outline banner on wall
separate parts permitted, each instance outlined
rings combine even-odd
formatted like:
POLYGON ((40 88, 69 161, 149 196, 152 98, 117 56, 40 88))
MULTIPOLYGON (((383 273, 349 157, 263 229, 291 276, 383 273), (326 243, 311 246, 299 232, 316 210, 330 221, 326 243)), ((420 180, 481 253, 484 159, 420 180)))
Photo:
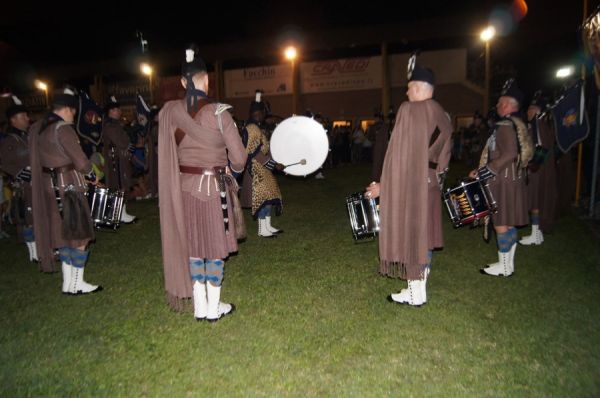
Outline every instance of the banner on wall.
MULTIPOLYGON (((380 89, 382 84, 382 57, 378 56, 368 57, 335 59, 312 62, 305 62, 300 64, 300 90, 302 94, 333 92, 354 91, 374 89, 380 89)), ((266 96, 292 94, 292 69, 290 64, 230 70, 224 72, 225 90, 225 97, 229 98, 252 97, 257 89, 262 90, 266 96)), ((460 83, 466 80, 467 60, 467 52, 465 48, 424 52, 417 57, 417 63, 431 68, 436 76, 436 84, 445 84, 460 83)), ((399 87, 406 86, 406 71, 408 59, 411 53, 390 55, 389 60, 390 81, 392 87, 399 87)))
POLYGON ((292 86, 292 69, 290 64, 285 64, 281 65, 276 65, 242 69, 228 70, 224 72, 225 96, 228 98, 253 97, 256 90, 262 90, 265 96, 284 95, 291 94, 292 86))
POLYGON ((372 89, 377 89, 381 87, 381 56, 374 57, 352 58, 328 60, 323 61, 302 63, 300 67, 301 93, 316 93, 342 91, 350 91, 372 89))
POLYGON ((144 98, 150 98, 149 79, 138 79, 140 80, 129 81, 110 83, 106 85, 106 91, 108 95, 114 95, 121 104, 131 105, 136 103, 136 96, 139 92, 144 98))

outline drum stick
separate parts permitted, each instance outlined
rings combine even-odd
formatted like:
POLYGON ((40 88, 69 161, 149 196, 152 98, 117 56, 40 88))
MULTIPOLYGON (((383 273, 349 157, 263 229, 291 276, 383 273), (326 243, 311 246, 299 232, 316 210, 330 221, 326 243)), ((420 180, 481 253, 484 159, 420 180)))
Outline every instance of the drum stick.
POLYGON ((300 161, 295 163, 289 164, 284 166, 285 168, 295 165, 302 164, 300 165, 305 165, 307 163, 306 160, 307 159, 301 159, 300 161))

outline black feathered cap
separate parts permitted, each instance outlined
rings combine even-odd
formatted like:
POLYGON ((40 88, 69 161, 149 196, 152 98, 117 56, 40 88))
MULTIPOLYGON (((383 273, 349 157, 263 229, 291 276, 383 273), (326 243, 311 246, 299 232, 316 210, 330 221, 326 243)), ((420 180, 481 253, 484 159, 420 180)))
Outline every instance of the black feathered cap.
POLYGON ((152 105, 150 113, 150 119, 154 119, 155 116, 160 112, 160 108, 156 105, 152 105))
POLYGON ((415 81, 420 81, 428 83, 434 86, 435 84, 435 76, 432 70, 430 69, 416 64, 416 52, 409 58, 407 70, 407 78, 408 82, 415 81))
POLYGON ((534 94, 530 104, 530 106, 534 106, 538 107, 543 111, 547 106, 549 102, 547 97, 545 96, 541 90, 537 90, 534 94))
POLYGON ((72 87, 65 87, 59 91, 55 92, 53 96, 52 101, 53 106, 61 106, 78 109, 79 98, 76 90, 72 87))
POLYGON ((151 109, 146 103, 142 96, 138 93, 136 96, 136 113, 140 115, 143 115, 147 117, 150 117, 151 113, 151 109))
POLYGON ((410 78, 409 77, 409 81, 420 81, 428 83, 433 86, 435 85, 435 77, 433 72, 431 69, 423 67, 416 65, 410 78))
POLYGON ((264 101, 262 101, 262 91, 258 90, 256 90, 255 95, 255 100, 251 102, 250 107, 250 113, 255 113, 253 112, 261 111, 266 112, 267 110, 266 106, 264 101))
POLYGON ((503 87, 501 91, 501 96, 505 96, 513 98, 521 105, 523 101, 524 96, 521 90, 519 89, 515 79, 511 78, 505 82, 503 87))
POLYGON ((26 108, 18 98, 14 95, 11 95, 13 104, 9 106, 6 110, 6 118, 9 119, 15 115, 19 113, 26 113, 28 112, 26 108))
POLYGON ((119 108, 121 106, 120 104, 114 95, 110 95, 107 99, 105 105, 105 113, 108 113, 111 109, 115 108, 119 108))
POLYGON ((207 68, 204 60, 200 57, 197 45, 191 44, 185 49, 185 55, 184 59, 182 63, 182 76, 192 76, 197 73, 202 72, 207 72, 207 68))

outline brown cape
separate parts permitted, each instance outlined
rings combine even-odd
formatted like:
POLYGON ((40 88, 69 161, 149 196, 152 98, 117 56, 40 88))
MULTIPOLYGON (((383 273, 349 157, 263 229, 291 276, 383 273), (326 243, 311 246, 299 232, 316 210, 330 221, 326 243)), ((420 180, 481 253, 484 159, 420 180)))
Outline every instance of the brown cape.
POLYGON ((179 312, 185 309, 186 299, 192 296, 192 284, 189 272, 189 259, 187 239, 183 208, 183 204, 175 130, 180 129, 193 139, 197 139, 206 134, 222 134, 219 130, 210 129, 201 125, 188 114, 184 100, 175 100, 166 103, 159 113, 158 156, 159 202, 162 251, 167 299, 172 308, 179 312))
MULTIPOLYGON (((430 263, 428 255, 429 246, 428 231, 429 218, 428 209, 428 185, 429 161, 438 159, 429 159, 429 141, 437 126, 440 132, 438 139, 444 148, 452 133, 452 127, 447 115, 437 102, 431 99, 417 102, 405 102, 400 106, 385 157, 381 179, 380 202, 381 220, 379 240, 380 273, 389 276, 398 276, 405 279, 420 279, 423 267, 430 263)), ((440 164, 438 168, 446 167, 440 164)))
MULTIPOLYGON (((38 144, 39 135, 42 125, 41 121, 34 124, 30 129, 29 142, 29 149, 31 170, 32 178, 31 182, 32 188, 32 197, 34 216, 34 220, 44 216, 49 213, 42 186, 42 166, 40 163, 38 144)), ((40 222, 34 222, 34 232, 36 240, 37 252, 40 263, 40 267, 43 272, 55 272, 58 270, 55 265, 53 249, 50 239, 49 224, 40 222)))

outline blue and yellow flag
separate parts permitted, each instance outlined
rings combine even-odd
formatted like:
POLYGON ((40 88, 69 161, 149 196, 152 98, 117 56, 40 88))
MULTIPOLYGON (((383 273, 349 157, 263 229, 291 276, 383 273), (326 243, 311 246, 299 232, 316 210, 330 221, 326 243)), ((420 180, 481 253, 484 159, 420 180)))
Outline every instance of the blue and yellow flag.
POLYGON ((83 140, 82 144, 86 144, 90 143, 96 146, 100 143, 102 130, 101 116, 103 112, 102 108, 88 96, 86 92, 81 91, 79 95, 79 106, 77 115, 76 128, 78 134, 83 140))
POLYGON ((583 82, 579 81, 567 90, 552 108, 552 111, 555 121, 556 141, 558 146, 563 153, 567 152, 576 144, 588 137, 589 133, 589 123, 585 106, 583 86, 583 82))

